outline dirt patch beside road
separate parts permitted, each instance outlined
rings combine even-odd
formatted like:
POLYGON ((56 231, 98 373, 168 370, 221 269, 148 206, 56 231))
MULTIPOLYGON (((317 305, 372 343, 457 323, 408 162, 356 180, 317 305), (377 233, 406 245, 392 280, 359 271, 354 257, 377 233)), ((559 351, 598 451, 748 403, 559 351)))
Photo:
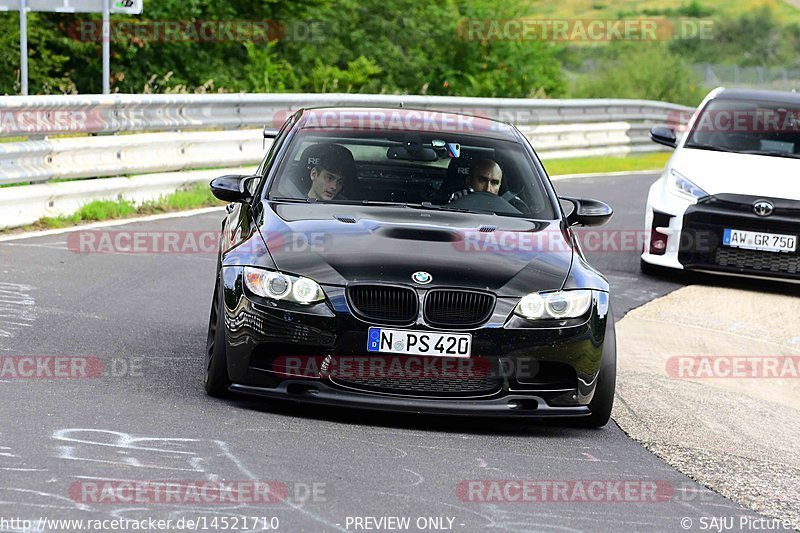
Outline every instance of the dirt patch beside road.
POLYGON ((676 468, 729 498, 766 515, 791 520, 796 528, 800 527, 800 343, 800 301, 797 297, 717 287, 688 286, 630 312, 617 325, 619 376, 614 418, 624 431, 676 468))

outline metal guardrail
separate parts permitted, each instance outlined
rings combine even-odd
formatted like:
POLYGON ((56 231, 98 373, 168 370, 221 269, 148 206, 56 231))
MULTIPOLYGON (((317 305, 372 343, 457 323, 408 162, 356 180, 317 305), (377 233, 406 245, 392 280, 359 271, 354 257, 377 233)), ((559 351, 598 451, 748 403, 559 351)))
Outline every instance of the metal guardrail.
POLYGON ((460 112, 499 119, 521 125, 658 120, 664 120, 668 115, 683 112, 691 113, 693 109, 666 103, 642 100, 606 99, 543 100, 531 99, 446 97, 409 95, 324 94, 273 94, 139 95, 119 94, 115 95, 0 97, 0 137, 86 133, 107 133, 214 129, 239 129, 270 124, 277 127, 293 112, 302 107, 319 106, 352 106, 403 107, 460 112))
POLYGON ((36 141, 0 143, 0 183, 41 182, 56 178, 65 179, 104 177, 218 167, 237 166, 257 163, 264 153, 263 148, 262 130, 239 130, 220 132, 179 132, 60 138, 36 141))
POLYGON ((44 216, 67 214, 81 197, 85 200, 126 197, 140 199, 131 187, 111 187, 108 180, 90 180, 66 187, 61 182, 42 189, 51 180, 145 175, 138 182, 148 181, 147 174, 158 173, 155 179, 177 185, 206 179, 208 172, 185 173, 185 179, 162 173, 257 164, 264 152, 261 133, 263 126, 278 128, 290 114, 302 107, 343 106, 401 107, 456 112, 493 118, 517 124, 544 159, 660 150, 659 146, 650 142, 646 131, 655 123, 684 123, 694 109, 661 102, 617 99, 575 100, 494 99, 427 96, 339 94, 230 94, 198 95, 117 95, 0 97, 0 136, 11 142, 0 142, 0 182, 41 184, 0 189, 0 227, 25 224, 44 216), (59 194, 69 194, 70 202, 61 202, 59 194))

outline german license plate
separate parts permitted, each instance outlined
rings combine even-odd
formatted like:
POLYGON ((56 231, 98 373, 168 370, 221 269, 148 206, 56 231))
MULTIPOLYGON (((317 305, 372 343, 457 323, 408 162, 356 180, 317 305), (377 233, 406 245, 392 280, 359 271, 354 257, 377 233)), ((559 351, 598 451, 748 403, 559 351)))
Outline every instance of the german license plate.
POLYGON ((771 252, 792 252, 796 250, 797 244, 797 236, 762 232, 756 232, 732 229, 725 229, 723 237, 723 245, 732 247, 771 252))
POLYGON ((471 334, 455 333, 445 333, 425 331, 398 330, 375 327, 371 327, 368 334, 367 351, 372 352, 380 352, 401 354, 469 358, 471 353, 471 334))

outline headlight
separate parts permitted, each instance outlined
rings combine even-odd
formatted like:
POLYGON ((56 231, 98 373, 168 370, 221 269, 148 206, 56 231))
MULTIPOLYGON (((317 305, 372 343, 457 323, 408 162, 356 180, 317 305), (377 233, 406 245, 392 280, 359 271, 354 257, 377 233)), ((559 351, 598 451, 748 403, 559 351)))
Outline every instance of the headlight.
POLYGON ((524 318, 533 320, 542 319, 557 319, 576 318, 584 315, 590 307, 592 299, 592 290, 570 290, 545 293, 532 293, 523 297, 515 308, 514 313, 524 318))
POLYGON ((708 195, 708 193, 696 185, 687 178, 676 171, 671 169, 669 179, 669 183, 673 191, 679 195, 686 197, 695 202, 697 199, 708 195))
POLYGON ((269 271, 245 266, 244 273, 244 281, 247 288, 257 295, 276 300, 281 300, 301 304, 308 304, 324 300, 325 296, 323 291, 317 282, 309 278, 292 276, 274 271, 269 271))

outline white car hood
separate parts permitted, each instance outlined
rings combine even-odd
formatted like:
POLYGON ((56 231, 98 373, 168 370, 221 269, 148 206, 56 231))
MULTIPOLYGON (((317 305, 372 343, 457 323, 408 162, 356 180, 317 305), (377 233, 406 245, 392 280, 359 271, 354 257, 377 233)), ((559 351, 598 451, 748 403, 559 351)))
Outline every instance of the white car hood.
POLYGON ((678 148, 670 160, 670 167, 687 178, 710 194, 727 193, 800 200, 800 159, 725 152, 698 149, 678 148))

